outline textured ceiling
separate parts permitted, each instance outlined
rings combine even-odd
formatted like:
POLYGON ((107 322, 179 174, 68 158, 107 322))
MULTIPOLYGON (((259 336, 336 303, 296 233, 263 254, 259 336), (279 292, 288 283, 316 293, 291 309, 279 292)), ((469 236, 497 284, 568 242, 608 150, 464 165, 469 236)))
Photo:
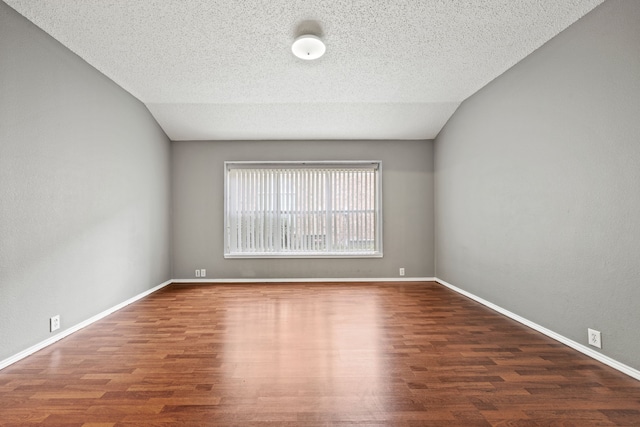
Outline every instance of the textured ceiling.
POLYGON ((458 106, 464 100, 596 6, 604 0, 389 0, 273 0, 251 1, 212 0, 4 0, 8 4, 146 104, 171 140, 219 139, 433 139, 458 106), (291 42, 306 29, 322 37, 327 47, 326 55, 315 61, 302 61, 291 54, 291 42))

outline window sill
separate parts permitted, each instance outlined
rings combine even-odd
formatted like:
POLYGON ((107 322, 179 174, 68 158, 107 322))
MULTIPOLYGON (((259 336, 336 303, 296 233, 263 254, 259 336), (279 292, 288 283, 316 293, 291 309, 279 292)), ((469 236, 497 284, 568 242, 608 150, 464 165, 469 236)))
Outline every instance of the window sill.
POLYGON ((306 258, 319 259, 360 258, 382 258, 383 256, 382 252, 368 253, 326 253, 322 253, 253 253, 231 254, 224 254, 224 259, 257 259, 261 258, 272 259, 277 259, 282 258, 287 259, 302 259, 306 258))

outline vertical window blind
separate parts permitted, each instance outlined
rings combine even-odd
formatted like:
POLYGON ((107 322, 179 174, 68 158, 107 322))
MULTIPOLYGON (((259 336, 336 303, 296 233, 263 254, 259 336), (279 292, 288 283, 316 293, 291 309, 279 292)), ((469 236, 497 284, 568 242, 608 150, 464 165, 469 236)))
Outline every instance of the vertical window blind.
POLYGON ((342 164, 304 163, 254 163, 226 162, 225 197, 225 257, 357 257, 382 256, 380 162, 368 161, 342 164))

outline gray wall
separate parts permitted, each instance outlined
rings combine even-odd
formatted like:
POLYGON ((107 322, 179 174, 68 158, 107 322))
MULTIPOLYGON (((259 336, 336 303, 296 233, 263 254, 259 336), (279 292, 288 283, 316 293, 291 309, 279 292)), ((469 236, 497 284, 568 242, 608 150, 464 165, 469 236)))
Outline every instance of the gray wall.
POLYGON ((436 140, 436 276, 578 342, 587 344, 587 327, 603 331, 603 354, 640 369, 640 130, 640 1, 609 0, 463 103, 436 140))
POLYGON ((206 268, 208 278, 359 278, 398 277, 398 267, 405 267, 407 277, 432 277, 434 272, 433 241, 433 141, 239 141, 222 141, 172 142, 173 224, 173 266, 174 278, 183 279, 194 278, 195 268, 206 268), (383 230, 384 258, 374 259, 223 259, 223 197, 224 161, 239 161, 243 160, 382 160, 383 179, 383 230))
POLYGON ((50 337, 49 317, 60 313, 63 330, 152 287, 170 279, 170 222, 169 141, 141 103, 0 1, 0 361, 50 337))

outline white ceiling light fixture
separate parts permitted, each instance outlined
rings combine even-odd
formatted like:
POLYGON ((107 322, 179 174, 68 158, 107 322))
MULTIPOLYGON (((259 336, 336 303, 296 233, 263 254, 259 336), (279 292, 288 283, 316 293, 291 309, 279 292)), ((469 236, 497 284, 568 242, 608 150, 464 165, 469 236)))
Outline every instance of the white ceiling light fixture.
POLYGON ((306 35, 302 35, 296 38, 291 48, 294 55, 299 58, 305 60, 313 60, 321 57, 326 52, 326 46, 319 37, 308 34, 306 35))

